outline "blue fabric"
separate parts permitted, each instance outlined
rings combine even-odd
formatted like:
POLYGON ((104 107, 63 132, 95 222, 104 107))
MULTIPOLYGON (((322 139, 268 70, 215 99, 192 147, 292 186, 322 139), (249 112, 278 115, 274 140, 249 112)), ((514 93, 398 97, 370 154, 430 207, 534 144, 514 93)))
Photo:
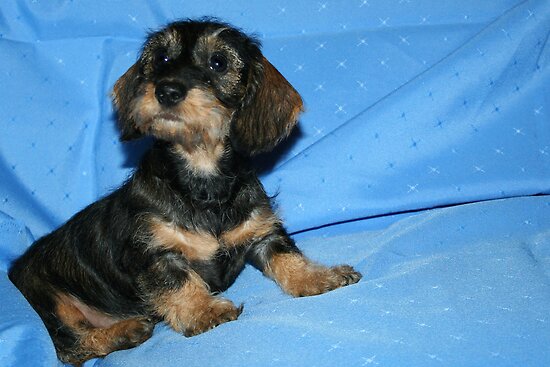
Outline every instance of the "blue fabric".
POLYGON ((145 360, 148 366, 340 366, 362 366, 366 365, 397 366, 542 366, 550 364, 550 330, 548 326, 550 310, 550 239, 548 228, 550 220, 550 196, 488 202, 430 211, 401 220, 382 230, 354 233, 322 239, 314 238, 301 242, 301 246, 309 256, 327 264, 351 263, 367 277, 359 283, 321 296, 297 299, 283 295, 277 287, 250 266, 226 294, 232 301, 245 303, 244 312, 236 322, 224 324, 210 332, 187 340, 163 325, 156 328, 154 337, 137 349, 115 353, 92 365, 100 367, 143 365, 145 360))
POLYGON ((0 3, 0 289, 6 296, 0 309, 0 366, 56 366, 55 352, 40 321, 4 275, 10 261, 36 238, 54 229, 83 207, 118 186, 131 172, 147 143, 120 144, 108 95, 116 79, 134 62, 146 32, 177 18, 214 15, 256 34, 262 41, 265 55, 303 95, 307 110, 296 133, 272 154, 259 158, 264 183, 269 194, 278 194, 279 211, 310 257, 324 263, 350 263, 366 275, 360 284, 318 297, 291 300, 251 268, 246 270, 226 296, 246 306, 239 320, 188 340, 160 325, 150 341, 134 350, 117 353, 89 365, 114 366, 154 365, 163 366, 176 362, 189 365, 409 365, 550 365, 548 313, 550 210, 547 196, 525 197, 550 193, 550 2, 546 0, 452 1, 393 0, 248 2, 132 1, 75 2, 35 0, 0 3))
POLYGON ((34 240, 23 224, 4 214, 0 213, 0 293, 2 297, 0 304, 0 366, 37 367, 62 365, 57 360, 52 342, 41 320, 32 310, 18 290, 12 285, 6 274, 8 265, 17 256, 34 240))

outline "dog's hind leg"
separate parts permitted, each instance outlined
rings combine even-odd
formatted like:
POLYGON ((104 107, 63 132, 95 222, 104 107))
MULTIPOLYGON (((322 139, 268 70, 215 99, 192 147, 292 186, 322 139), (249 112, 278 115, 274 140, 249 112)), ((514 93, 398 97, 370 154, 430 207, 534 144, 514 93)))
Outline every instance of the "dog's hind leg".
POLYGON ((102 315, 97 311, 92 311, 77 300, 72 297, 63 295, 59 297, 56 309, 57 318, 61 323, 60 328, 52 334, 56 345, 58 356, 62 361, 77 366, 90 359, 104 356, 114 351, 132 348, 142 343, 151 336, 155 324, 147 317, 135 317, 121 320, 117 320, 106 315, 102 315))

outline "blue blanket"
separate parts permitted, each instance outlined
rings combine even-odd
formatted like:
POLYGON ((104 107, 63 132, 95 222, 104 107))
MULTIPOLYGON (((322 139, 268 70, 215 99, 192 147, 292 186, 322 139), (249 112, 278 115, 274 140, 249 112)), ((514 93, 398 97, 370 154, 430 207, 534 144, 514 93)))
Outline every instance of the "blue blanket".
POLYGON ((349 263, 365 275, 358 284, 316 297, 292 299, 250 266, 224 296, 246 306, 239 319, 193 338, 185 338, 159 323, 152 338, 140 347, 88 362, 87 366, 352 366, 539 366, 550 365, 550 44, 550 4, 548 0, 449 1, 387 0, 235 2, 125 1, 76 2, 35 0, 0 3, 0 294, 0 366, 55 366, 60 364, 42 322, 7 278, 6 268, 33 240, 54 229, 83 207, 117 187, 130 174, 147 143, 120 144, 108 95, 116 79, 133 63, 147 32, 178 18, 213 15, 253 33, 262 41, 264 54, 303 95, 307 110, 290 140, 256 162, 268 194, 277 194, 278 208, 288 228, 309 257, 324 264, 349 263))

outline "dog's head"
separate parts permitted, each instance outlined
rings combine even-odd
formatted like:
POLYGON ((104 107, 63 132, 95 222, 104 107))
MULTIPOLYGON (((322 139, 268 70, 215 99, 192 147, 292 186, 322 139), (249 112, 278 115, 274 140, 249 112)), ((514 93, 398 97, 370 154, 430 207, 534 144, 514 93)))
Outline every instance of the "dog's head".
POLYGON ((270 150, 291 132, 303 107, 301 97, 282 75, 262 55, 257 41, 231 26, 214 20, 175 22, 148 37, 138 61, 116 82, 113 92, 114 105, 117 111, 122 140, 127 140, 149 135, 179 144, 186 151, 197 149, 213 149, 222 142, 229 141, 236 150, 251 155, 270 150))

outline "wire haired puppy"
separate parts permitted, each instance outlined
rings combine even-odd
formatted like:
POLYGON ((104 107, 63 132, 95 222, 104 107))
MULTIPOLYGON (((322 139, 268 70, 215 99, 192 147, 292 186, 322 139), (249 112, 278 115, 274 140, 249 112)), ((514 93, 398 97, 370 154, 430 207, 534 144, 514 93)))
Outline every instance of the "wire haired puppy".
POLYGON ((243 308, 215 294, 227 290, 248 261, 272 279, 287 293, 294 296, 316 295, 359 281, 361 275, 349 266, 324 267, 313 263, 304 256, 289 237, 256 175, 247 167, 247 157, 270 150, 291 132, 302 109, 302 98, 280 73, 261 54, 258 42, 226 24, 210 20, 175 22, 148 37, 139 60, 115 83, 113 95, 122 141, 152 135, 156 140, 131 177, 122 187, 78 213, 60 228, 36 241, 12 266, 8 275, 44 321, 62 361, 78 365, 89 359, 136 346, 150 337, 154 324, 161 321, 187 336, 199 334, 225 322, 237 319, 243 308))

